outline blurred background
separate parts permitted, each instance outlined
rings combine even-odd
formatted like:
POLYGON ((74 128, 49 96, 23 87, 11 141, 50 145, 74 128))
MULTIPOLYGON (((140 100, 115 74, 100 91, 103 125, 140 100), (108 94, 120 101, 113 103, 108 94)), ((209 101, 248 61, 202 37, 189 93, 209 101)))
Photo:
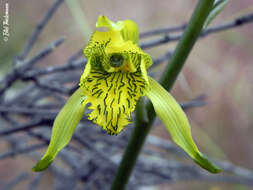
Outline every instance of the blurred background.
MULTIPOLYGON (((253 170, 253 104, 252 100, 253 90, 253 23, 226 31, 209 35, 198 41, 190 55, 184 68, 172 90, 173 96, 179 101, 186 101, 205 93, 208 97, 206 106, 192 109, 187 112, 192 128, 193 136, 199 146, 200 150, 209 156, 219 160, 227 160, 239 166, 253 170)), ((138 24, 140 32, 161 28, 175 26, 186 23, 189 19, 198 0, 180 0, 174 1, 140 0, 136 1, 98 0, 89 1, 85 0, 70 0, 63 3, 40 35, 33 49, 27 57, 31 57, 49 43, 62 35, 66 38, 64 43, 54 52, 39 62, 39 67, 43 68, 52 65, 61 65, 74 53, 85 46, 95 26, 97 17, 102 14, 115 21, 127 19, 132 19, 138 24)), ((37 1, 24 0, 14 1, 9 0, 9 24, 10 36, 7 42, 0 41, 0 79, 11 69, 13 57, 17 56, 22 50, 37 25, 52 4, 51 0, 37 1)), ((253 0, 231 0, 219 16, 209 26, 213 26, 233 20, 237 17, 253 12, 253 0)), ((25 155, 0 161, 0 188, 21 170, 29 170, 35 162, 28 162, 25 155)), ((241 185, 217 184, 187 181, 160 185, 158 189, 200 189, 221 190, 225 189, 240 190, 250 190, 251 188, 241 185)), ((175 49, 176 41, 145 50, 153 57, 159 57, 169 50, 175 49)), ((169 141, 170 137, 165 128, 158 121, 152 130, 153 134, 169 141)), ((8 150, 8 148, 4 140, 0 138, 0 152, 8 150)), ((158 78, 158 73, 167 63, 166 61, 154 69, 158 78)), ((26 189, 24 184, 12 189, 26 189)), ((17 84, 17 88, 22 87, 17 84)))

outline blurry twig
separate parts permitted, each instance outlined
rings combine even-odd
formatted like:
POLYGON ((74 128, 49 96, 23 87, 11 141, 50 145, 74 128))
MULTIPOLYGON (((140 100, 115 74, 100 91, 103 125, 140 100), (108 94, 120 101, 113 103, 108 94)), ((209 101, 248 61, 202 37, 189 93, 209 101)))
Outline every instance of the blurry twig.
MULTIPOLYGON (((37 157, 36 150, 40 149, 49 143, 50 137, 50 133, 48 127, 52 125, 59 108, 65 103, 66 97, 78 88, 78 84, 81 73, 86 63, 86 59, 82 55, 82 49, 78 50, 63 65, 56 65, 40 68, 35 66, 63 42, 64 38, 60 37, 29 59, 26 58, 41 33, 63 0, 56 0, 37 26, 20 55, 15 60, 14 68, 0 81, 0 121, 5 125, 1 125, 0 136, 11 145, 9 150, 0 154, 0 160, 21 154, 25 154, 37 157), (23 88, 13 90, 12 86, 16 81, 20 81, 25 84, 23 88), (8 96, 8 92, 12 92, 13 96, 8 96), (39 141, 34 145, 34 140, 39 141)), ((83 189, 108 189, 113 176, 122 154, 122 150, 126 147, 132 127, 130 126, 121 134, 116 137, 106 136, 99 128, 94 126, 84 118, 80 124, 78 132, 73 137, 72 144, 68 145, 67 148, 60 152, 59 156, 63 162, 58 165, 56 161, 49 169, 56 184, 54 189, 68 190, 75 188, 80 181, 84 184, 83 189)), ((168 160, 166 154, 173 154, 185 157, 185 153, 173 144, 154 136, 149 136, 142 155, 137 165, 129 185, 129 189, 136 189, 144 185, 152 185, 164 183, 174 183, 180 180, 201 180, 217 182, 225 182, 243 184, 252 186, 253 176, 252 171, 239 167, 227 162, 217 162, 224 169, 225 174, 216 176, 208 175, 199 168, 173 160, 168 160)), ((140 35, 141 38, 159 35, 165 35, 156 39, 142 42, 141 44, 142 48, 149 48, 180 39, 181 33, 187 25, 185 24, 174 27, 161 29, 157 29, 145 32, 140 35), (171 35, 172 32, 176 34, 171 35)), ((231 22, 209 28, 202 33, 201 37, 214 33, 239 26, 253 21, 253 13, 237 18, 231 22)), ((206 95, 201 95, 189 101, 181 103, 182 108, 185 109, 206 105, 206 95)), ((153 59, 154 66, 170 59, 173 52, 169 50, 160 56, 153 59)), ((27 178, 22 174, 11 182, 4 186, 1 190, 11 189, 22 180, 27 178)), ((30 181, 29 190, 33 190, 37 188, 42 175, 38 175, 30 181)))
POLYGON ((207 97, 204 93, 203 95, 201 95, 195 98, 190 101, 180 103, 180 104, 182 108, 183 109, 185 110, 190 108, 203 106, 207 104, 206 101, 207 97))
POLYGON ((150 67, 152 68, 159 65, 159 64, 164 62, 168 60, 169 60, 169 59, 172 55, 173 54, 172 51, 168 51, 164 53, 164 54, 157 58, 153 58, 153 62, 154 64, 150 67))
POLYGON ((57 72, 61 72, 68 71, 76 69, 82 69, 86 63, 86 59, 80 59, 78 60, 69 62, 63 65, 57 66, 50 66, 46 68, 40 69, 41 70, 37 69, 37 70, 35 69, 24 74, 23 79, 25 79, 25 80, 30 78, 37 77, 44 75, 52 74, 57 72))
POLYGON ((27 179, 28 177, 28 173, 23 172, 21 173, 16 177, 13 179, 8 183, 2 187, 1 186, 0 190, 8 190, 14 188, 14 186, 27 179))
POLYGON ((35 176, 29 185, 27 189, 28 190, 33 190, 37 189, 38 186, 41 179, 44 175, 44 173, 39 173, 39 174, 35 176))
POLYGON ((62 4, 64 0, 55 0, 54 4, 50 7, 48 11, 37 26, 36 26, 35 30, 27 42, 27 43, 22 52, 18 58, 19 60, 23 60, 27 55, 33 46, 37 39, 39 35, 44 28, 52 17, 56 11, 58 7, 62 4))
MULTIPOLYGON (((237 27, 253 22, 253 13, 250 13, 250 14, 239 17, 230 22, 216 26, 208 28, 201 33, 200 38, 205 37, 210 34, 219 32, 237 27)), ((162 37, 160 37, 157 39, 151 40, 147 42, 142 42, 139 46, 143 49, 151 48, 160 45, 170 42, 179 40, 181 38, 181 34, 170 35, 168 34, 169 28, 167 30, 165 29, 155 30, 154 34, 158 34, 158 30, 160 34, 166 34, 162 37)), ((150 34, 154 35, 153 34, 151 31, 150 34)))
POLYGON ((3 136, 8 135, 19 132, 26 131, 27 131, 33 128, 40 126, 40 127, 44 126, 44 124, 48 123, 48 120, 36 119, 28 123, 22 124, 18 126, 17 126, 14 128, 7 129, 2 131, 0 131, 0 137, 3 136))
POLYGON ((140 35, 140 38, 150 37, 150 36, 163 34, 175 32, 181 31, 185 29, 187 25, 188 24, 182 24, 182 25, 171 27, 164 28, 151 30, 146 32, 142 32, 140 35))
POLYGON ((51 109, 53 108, 47 109, 41 109, 37 107, 32 108, 26 107, 20 107, 14 106, 16 107, 12 106, 11 107, 5 106, 0 106, 0 113, 9 113, 16 114, 33 115, 37 114, 44 115, 54 115, 54 116, 58 113, 59 109, 51 109))
POLYGON ((46 147, 44 146, 48 144, 45 143, 39 143, 41 144, 37 144, 29 146, 23 148, 19 148, 6 152, 0 154, 0 160, 5 159, 9 157, 15 157, 16 155, 28 153, 44 147, 46 147))
POLYGON ((31 69, 31 67, 41 59, 42 59, 50 53, 65 40, 62 37, 53 42, 47 47, 40 52, 32 58, 27 61, 19 63, 20 64, 15 65, 15 66, 12 71, 8 73, 2 81, 0 81, 0 85, 1 85, 2 83, 3 87, 0 86, 0 98, 2 94, 17 80, 21 78, 22 74, 26 72, 27 70, 31 69))

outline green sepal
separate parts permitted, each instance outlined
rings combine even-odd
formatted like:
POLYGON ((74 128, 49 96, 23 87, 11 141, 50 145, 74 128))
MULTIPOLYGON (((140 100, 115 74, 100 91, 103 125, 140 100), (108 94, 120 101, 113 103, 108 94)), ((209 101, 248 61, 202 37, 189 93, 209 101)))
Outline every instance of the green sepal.
POLYGON ((33 171, 37 172, 42 171, 49 167, 49 166, 53 161, 57 155, 59 151, 65 147, 69 142, 72 136, 75 129, 82 117, 84 113, 85 107, 86 106, 82 103, 85 98, 82 93, 81 87, 74 92, 74 93, 68 100, 57 116, 54 122, 52 132, 50 143, 48 148, 45 154, 42 158, 32 169, 33 171))
POLYGON ((155 111, 157 115, 162 121, 165 126, 168 130, 171 136, 173 141, 178 145, 198 164, 203 168, 213 173, 217 173, 221 172, 221 169, 213 165, 198 149, 192 138, 191 133, 190 125, 186 116, 184 112, 174 98, 158 83, 149 76, 150 90, 147 94, 147 96, 153 104, 155 111))
POLYGON ((206 28, 211 22, 224 8, 227 4, 229 0, 216 0, 211 11, 210 12, 203 26, 203 29, 207 29, 206 28))

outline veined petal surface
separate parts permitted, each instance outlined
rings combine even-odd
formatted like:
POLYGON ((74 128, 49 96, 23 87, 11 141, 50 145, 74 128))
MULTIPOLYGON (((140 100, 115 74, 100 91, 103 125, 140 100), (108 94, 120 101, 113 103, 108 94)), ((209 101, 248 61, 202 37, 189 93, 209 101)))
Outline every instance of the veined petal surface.
POLYGON ((155 111, 157 115, 162 121, 165 126, 168 130, 170 134, 173 141, 178 145, 198 164, 203 168, 213 173, 218 173, 222 170, 212 164, 198 149, 192 138, 191 132, 190 125, 186 116, 184 112, 174 98, 158 83, 150 77, 149 78, 150 86, 150 90, 147 94, 147 96, 153 104, 155 111))
POLYGON ((38 171, 42 171, 49 167, 49 166, 57 155, 59 151, 65 147, 69 142, 71 138, 76 127, 84 114, 85 104, 81 103, 84 101, 85 97, 83 96, 83 92, 81 88, 80 88, 75 91, 75 92, 68 100, 57 116, 54 122, 50 143, 48 148, 45 154, 39 162, 34 166, 32 170, 38 172, 38 171))

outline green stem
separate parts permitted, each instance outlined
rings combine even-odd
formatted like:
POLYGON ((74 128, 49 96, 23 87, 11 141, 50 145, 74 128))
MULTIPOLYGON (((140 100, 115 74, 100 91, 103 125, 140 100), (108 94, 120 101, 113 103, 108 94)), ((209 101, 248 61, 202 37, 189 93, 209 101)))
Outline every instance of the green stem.
MULTIPOLYGON (((198 37, 201 32, 206 19, 213 5, 214 0, 199 0, 197 5, 186 29, 176 48, 174 53, 170 62, 166 67, 161 77, 160 82, 165 89, 170 90, 182 68, 198 37)), ((141 102, 137 104, 136 115, 136 119, 135 126, 119 167, 116 174, 112 185, 111 190, 124 190, 127 183, 131 173, 141 149, 150 130, 156 115, 152 105, 150 102, 145 107, 142 99, 141 102), (144 110, 147 110, 148 120, 146 119, 144 110)))

